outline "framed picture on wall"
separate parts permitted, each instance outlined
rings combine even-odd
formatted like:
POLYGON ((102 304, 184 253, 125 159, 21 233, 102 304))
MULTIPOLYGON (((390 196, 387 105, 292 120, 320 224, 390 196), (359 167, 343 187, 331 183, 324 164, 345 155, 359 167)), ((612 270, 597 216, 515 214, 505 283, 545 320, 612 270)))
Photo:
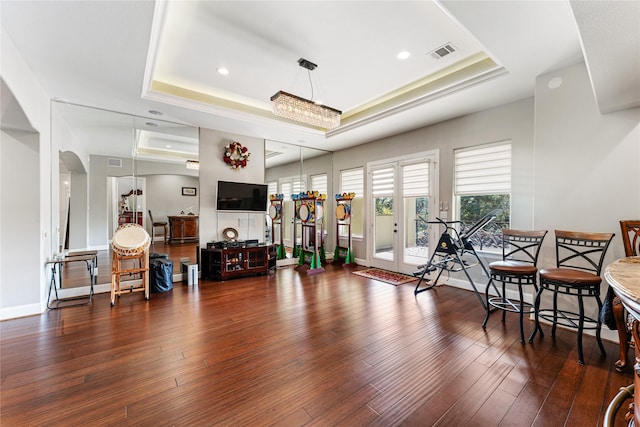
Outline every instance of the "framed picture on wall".
POLYGON ((182 187, 182 195, 185 196, 196 196, 196 188, 194 187, 182 187))

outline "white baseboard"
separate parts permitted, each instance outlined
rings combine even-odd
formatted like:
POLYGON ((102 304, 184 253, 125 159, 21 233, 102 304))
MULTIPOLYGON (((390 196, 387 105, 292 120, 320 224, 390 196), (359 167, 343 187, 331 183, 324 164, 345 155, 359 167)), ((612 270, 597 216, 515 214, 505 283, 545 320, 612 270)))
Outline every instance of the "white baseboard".
POLYGON ((25 305, 0 309, 0 320, 5 320, 41 314, 42 312, 41 304, 29 304, 25 305))

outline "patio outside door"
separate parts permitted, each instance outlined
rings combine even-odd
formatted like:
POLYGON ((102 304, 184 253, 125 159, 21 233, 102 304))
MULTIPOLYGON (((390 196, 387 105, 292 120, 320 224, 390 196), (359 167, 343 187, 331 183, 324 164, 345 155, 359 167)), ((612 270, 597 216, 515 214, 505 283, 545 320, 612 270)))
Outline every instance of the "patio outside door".
POLYGON ((429 256, 429 242, 437 242, 430 227, 426 222, 435 219, 436 213, 432 206, 437 206, 437 198, 434 192, 436 153, 427 156, 378 164, 371 164, 368 169, 369 185, 371 192, 369 212, 371 230, 369 242, 371 266, 407 274, 413 273, 418 265, 426 263, 429 256))

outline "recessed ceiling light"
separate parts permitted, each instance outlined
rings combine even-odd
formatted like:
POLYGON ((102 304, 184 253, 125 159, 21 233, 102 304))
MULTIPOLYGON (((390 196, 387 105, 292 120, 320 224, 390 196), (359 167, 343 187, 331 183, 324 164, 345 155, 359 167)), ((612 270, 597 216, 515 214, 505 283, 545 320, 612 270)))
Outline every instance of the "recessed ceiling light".
POLYGON ((227 75, 229 74, 229 70, 226 68, 222 67, 218 67, 217 70, 218 73, 222 75, 227 75))
POLYGON ((398 58, 396 59, 403 60, 408 58, 411 56, 411 52, 407 51, 402 51, 398 53, 396 57, 398 58))
POLYGON ((171 145, 167 145, 164 147, 168 148, 172 148, 172 146, 171 145))
POLYGON ((145 123, 147 126, 156 127, 159 125, 153 122, 147 122, 145 123))
POLYGON ((548 83, 548 87, 551 89, 556 89, 560 87, 563 83, 563 79, 560 77, 553 77, 548 83))
POLYGON ((149 110, 148 112, 153 115, 163 115, 163 113, 159 111, 155 110, 149 110))

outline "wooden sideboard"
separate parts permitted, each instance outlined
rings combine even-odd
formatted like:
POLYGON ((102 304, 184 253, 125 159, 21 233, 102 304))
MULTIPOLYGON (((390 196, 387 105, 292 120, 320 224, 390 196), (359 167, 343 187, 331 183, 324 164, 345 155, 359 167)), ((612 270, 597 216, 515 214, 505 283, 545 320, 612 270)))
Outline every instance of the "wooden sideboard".
POLYGON ((201 249, 202 279, 208 279, 223 280, 254 275, 265 274, 270 270, 275 270, 276 266, 276 246, 271 244, 246 247, 201 249))
POLYGON ((168 216, 170 230, 169 237, 169 243, 197 242, 199 239, 199 217, 196 215, 180 215, 178 216, 168 216))
POLYGON ((142 212, 125 211, 118 216, 118 225, 129 223, 136 223, 142 226, 143 224, 143 216, 142 212))

